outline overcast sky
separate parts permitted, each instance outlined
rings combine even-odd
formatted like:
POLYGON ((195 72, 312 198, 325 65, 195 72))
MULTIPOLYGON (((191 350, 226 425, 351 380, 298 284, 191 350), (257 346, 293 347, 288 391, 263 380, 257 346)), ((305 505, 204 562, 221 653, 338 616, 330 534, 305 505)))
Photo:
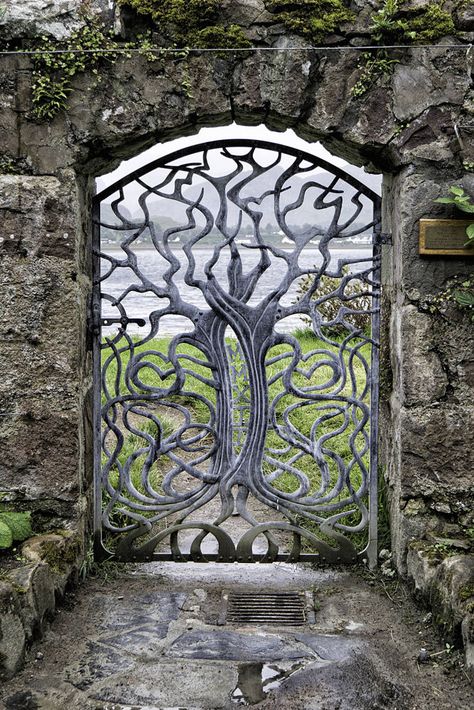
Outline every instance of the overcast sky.
MULTIPOLYGON (((346 161, 332 155, 319 143, 308 143, 295 135, 291 129, 281 133, 268 130, 265 126, 245 127, 235 124, 224 127, 212 128, 202 128, 198 134, 181 138, 157 145, 143 152, 134 158, 123 162, 115 171, 97 178, 97 187, 99 191, 136 169, 156 159, 188 146, 213 140, 222 140, 232 138, 242 138, 266 140, 273 141, 280 144, 299 148, 324 159, 336 166, 343 167, 347 165, 346 161)), ((364 171, 360 169, 359 179, 364 183, 364 171)), ((355 174, 353 169, 351 174, 355 174)))

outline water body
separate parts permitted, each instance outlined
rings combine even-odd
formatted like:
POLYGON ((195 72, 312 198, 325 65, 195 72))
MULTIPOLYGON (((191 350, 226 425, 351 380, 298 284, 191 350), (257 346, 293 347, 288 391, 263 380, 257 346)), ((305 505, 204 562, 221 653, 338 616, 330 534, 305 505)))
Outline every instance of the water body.
MULTIPOLYGON (((149 314, 168 305, 167 299, 161 298, 150 292, 140 293, 130 291, 122 301, 129 318, 144 318, 147 324, 142 327, 132 324, 127 325, 127 333, 146 335, 150 327, 149 314)), ((170 265, 154 248, 142 247, 135 251, 139 271, 148 279, 159 287, 167 287, 163 277, 170 265)), ((267 294, 276 287, 285 276, 287 269, 287 264, 282 258, 272 258, 272 264, 260 279, 248 303, 256 307, 267 294)), ((182 250, 178 247, 173 252, 181 264, 181 268, 172 278, 184 300, 207 311, 209 307, 199 289, 188 286, 185 282, 185 277, 188 261, 182 250)), ((118 267, 102 284, 102 292, 114 299, 118 298, 131 286, 141 284, 137 275, 129 267, 118 267)), ((369 261, 363 261, 371 258, 371 249, 365 247, 344 248, 336 248, 331 251, 331 262, 327 270, 335 271, 341 259, 352 262, 349 266, 351 271, 360 271, 369 267, 369 261)), ((187 318, 177 315, 168 315, 162 318, 159 335, 173 335, 192 330, 192 324, 187 318)), ((227 268, 230 256, 229 250, 223 250, 219 260, 213 267, 212 271, 219 283, 228 290, 227 268)), ((301 253, 299 264, 302 269, 311 269, 322 264, 322 256, 318 249, 308 248, 301 253)), ((213 248, 201 248, 194 251, 196 262, 195 277, 205 279, 204 268, 213 255, 213 248)), ((241 246, 240 251, 244 274, 248 273, 256 264, 259 258, 258 251, 241 246)), ((303 325, 301 317, 293 316, 279 322, 277 329, 281 332, 290 332, 303 325)), ((284 306, 293 303, 297 296, 299 279, 294 281, 280 302, 284 306)), ((116 259, 126 259, 126 254, 118 247, 111 245, 104 245, 104 252, 116 259)), ((119 317, 118 309, 109 302, 105 302, 102 317, 119 317)), ((102 265, 102 273, 104 276, 111 265, 105 258, 102 265)), ((108 335, 117 328, 103 328, 104 335, 108 335)))

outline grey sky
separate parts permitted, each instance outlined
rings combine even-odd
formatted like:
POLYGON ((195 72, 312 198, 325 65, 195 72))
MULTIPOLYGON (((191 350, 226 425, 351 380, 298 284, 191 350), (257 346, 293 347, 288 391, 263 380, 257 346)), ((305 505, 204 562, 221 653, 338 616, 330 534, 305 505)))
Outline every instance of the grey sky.
MULTIPOLYGON (((347 162, 330 154, 320 143, 308 143, 295 135, 291 129, 284 132, 274 132, 261 125, 253 127, 246 127, 234 124, 225 127, 211 128, 204 128, 197 134, 193 136, 188 136, 154 146, 135 157, 124 162, 114 171, 97 179, 97 186, 98 192, 125 175, 158 158, 185 147, 208 141, 232 138, 247 138, 273 141, 280 144, 300 148, 319 157, 326 159, 334 165, 340 167, 346 166, 347 162)), ((352 167, 350 172, 355 175, 363 182, 366 175, 363 170, 352 167)))

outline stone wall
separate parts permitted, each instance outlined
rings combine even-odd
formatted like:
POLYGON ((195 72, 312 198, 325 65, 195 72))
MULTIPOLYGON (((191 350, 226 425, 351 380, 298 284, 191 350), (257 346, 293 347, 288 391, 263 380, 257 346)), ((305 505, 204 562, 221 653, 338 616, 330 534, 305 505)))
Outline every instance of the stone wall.
MULTIPOLYGON (((384 173, 384 229, 393 233, 393 247, 384 248, 384 398, 381 428, 382 464, 390 495, 393 552, 399 572, 407 574, 407 551, 412 541, 428 535, 459 536, 473 525, 473 449, 469 444, 473 429, 474 333, 468 317, 452 306, 433 314, 427 304, 455 276, 473 274, 472 260, 418 256, 418 219, 432 215, 451 216, 449 209, 432 203, 453 184, 462 184, 473 193, 474 177, 466 168, 474 159, 473 133, 464 133, 462 149, 452 126, 474 121, 474 90, 464 48, 408 48, 397 53, 393 72, 379 79, 365 95, 356 99, 350 91, 360 77, 359 52, 311 49, 302 38, 288 33, 265 9, 262 0, 225 1, 222 19, 240 24, 253 44, 289 51, 238 53, 191 53, 186 60, 121 56, 105 66, 102 78, 82 73, 75 78, 67 109, 45 123, 35 120, 31 108, 32 67, 27 57, 18 55, 0 57, 0 144, 8 174, 0 176, 2 318, 0 322, 0 486, 19 507, 35 510, 35 523, 41 531, 67 526, 86 529, 89 521, 91 477, 90 420, 91 360, 86 331, 87 305, 91 287, 89 209, 93 176, 114 168, 119 162, 154 144, 197 132, 201 126, 263 123, 275 131, 290 127, 310 142, 319 140, 332 152, 352 162, 384 173)), ((77 2, 28 0, 10 4, 0 23, 1 35, 14 43, 41 32, 59 38, 81 25, 77 2)), ((358 17, 348 34, 328 37, 330 44, 366 44, 368 17, 375 3, 353 2, 358 17)), ((109 2, 92 0, 87 5, 126 38, 133 29, 109 2)), ((474 37, 472 10, 458 6, 458 36, 442 38, 442 43, 471 42, 474 37)))

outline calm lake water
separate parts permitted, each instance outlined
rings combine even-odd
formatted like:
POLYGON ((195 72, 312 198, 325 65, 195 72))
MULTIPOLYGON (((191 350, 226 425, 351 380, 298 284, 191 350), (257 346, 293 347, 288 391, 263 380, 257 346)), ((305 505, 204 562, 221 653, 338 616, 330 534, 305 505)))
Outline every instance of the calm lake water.
MULTIPOLYGON (((143 318, 147 322, 143 328, 134 324, 128 324, 127 332, 144 335, 149 331, 149 314, 168 305, 167 299, 158 299, 153 293, 138 293, 131 291, 122 302, 129 318, 143 318)), ((170 265, 152 248, 136 249, 139 270, 157 286, 166 287, 163 277, 170 265)), ((284 277, 287 269, 286 262, 280 258, 274 258, 271 267, 263 274, 257 285, 249 303, 256 306, 284 277)), ((130 268, 119 267, 102 284, 102 293, 118 299, 131 284, 139 285, 140 281, 130 268)), ((173 277, 183 299, 192 304, 205 309, 209 308, 200 291, 185 284, 184 277, 188 265, 187 258, 178 247, 174 253, 183 266, 173 277)), ((371 248, 333 249, 331 253, 331 262, 329 270, 335 270, 340 259, 351 260, 350 271, 359 271, 368 267, 367 262, 360 261, 371 257, 371 248)), ((160 335, 172 335, 192 330, 192 323, 182 316, 166 316, 161 320, 160 335)), ((302 252, 299 261, 301 269, 309 269, 322 263, 322 257, 318 249, 307 248, 302 252)), ((219 282, 224 288, 228 289, 227 270, 229 255, 223 251, 218 263, 213 267, 213 272, 219 282)), ((195 276, 205 278, 203 269, 213 254, 212 248, 201 248, 194 251, 196 265, 195 276)), ((244 274, 249 272, 257 263, 259 256, 256 250, 240 248, 244 274)), ((303 324, 300 317, 294 316, 279 322, 277 329, 281 332, 290 332, 303 324)), ((295 301, 298 288, 298 280, 291 284, 287 293, 281 300, 281 305, 288 305, 295 301)), ((109 245, 103 245, 104 252, 117 259, 126 258, 126 254, 119 248, 109 245)), ((110 303, 104 302, 102 317, 118 317, 119 313, 110 303)), ((110 264, 103 259, 102 274, 106 273, 110 264)), ((108 335, 117 328, 103 328, 103 334, 108 335)))

